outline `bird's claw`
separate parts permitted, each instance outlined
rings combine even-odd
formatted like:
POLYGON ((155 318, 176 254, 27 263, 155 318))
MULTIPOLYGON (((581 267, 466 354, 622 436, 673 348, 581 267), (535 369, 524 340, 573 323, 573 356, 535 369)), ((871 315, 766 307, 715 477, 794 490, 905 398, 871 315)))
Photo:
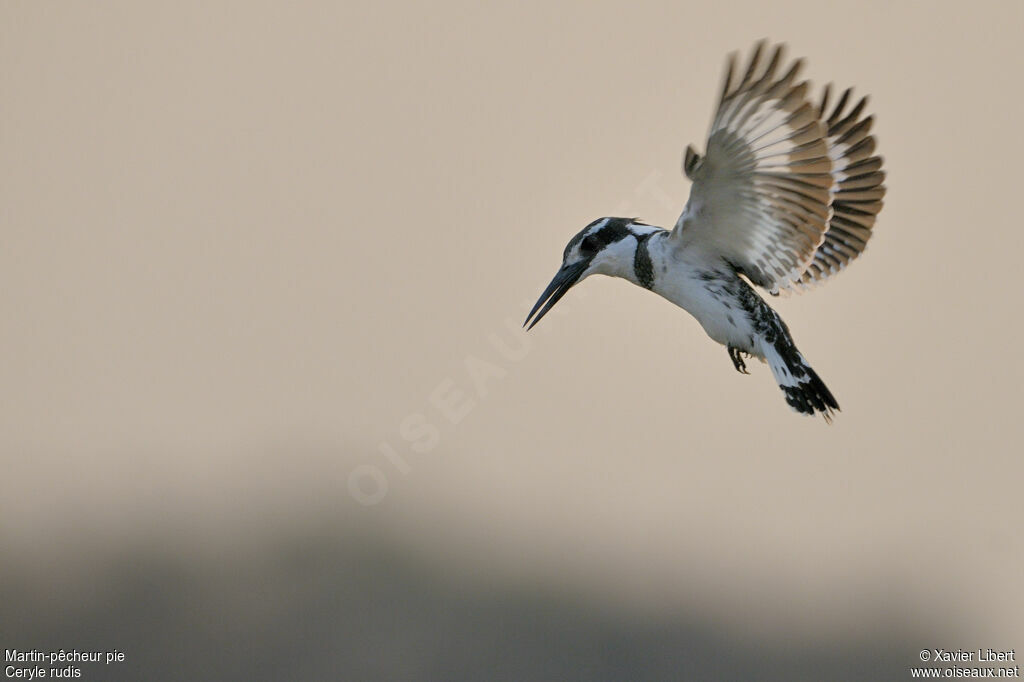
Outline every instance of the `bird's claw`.
POLYGON ((742 356, 750 354, 745 353, 738 348, 729 345, 728 350, 730 358, 734 364, 734 368, 741 374, 750 374, 746 367, 745 363, 742 356))

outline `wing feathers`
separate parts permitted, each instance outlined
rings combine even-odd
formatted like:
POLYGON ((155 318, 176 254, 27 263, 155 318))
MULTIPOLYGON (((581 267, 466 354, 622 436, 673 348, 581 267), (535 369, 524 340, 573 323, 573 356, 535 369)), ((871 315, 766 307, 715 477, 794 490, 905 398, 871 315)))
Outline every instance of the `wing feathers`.
POLYGON ((697 210, 686 210, 673 233, 681 238, 684 231, 700 244, 726 258, 759 284, 775 290, 804 273, 822 239, 831 213, 832 164, 825 138, 826 130, 814 105, 807 98, 809 83, 797 80, 803 62, 797 59, 783 69, 783 49, 781 44, 769 50, 765 42, 757 43, 739 79, 736 56, 730 57, 704 159, 692 164, 696 154, 687 153, 683 164, 694 181, 690 204, 697 210))
POLYGON ((836 273, 864 250, 885 194, 881 157, 875 156, 874 117, 864 115, 868 101, 865 96, 853 103, 852 89, 843 90, 834 105, 830 104, 832 86, 826 86, 818 103, 808 101, 809 83, 798 80, 803 61, 798 59, 784 65, 782 45, 770 47, 763 41, 756 44, 745 66, 740 67, 736 53, 729 57, 704 157, 688 146, 682 167, 694 182, 689 202, 673 233, 673 238, 695 245, 727 260, 757 284, 775 292, 784 288, 801 288, 836 273))
MULTIPOLYGON (((876 218, 882 207, 886 189, 884 185, 885 174, 882 170, 882 158, 875 156, 876 142, 870 134, 874 121, 873 116, 862 116, 869 100, 863 96, 847 113, 846 108, 852 97, 852 89, 846 89, 825 122, 828 127, 827 139, 834 168, 832 173, 834 180, 832 203, 833 214, 823 241, 807 270, 793 287, 798 290, 820 282, 837 273, 863 252, 871 235, 876 218)), ((829 88, 825 88, 819 109, 823 117, 828 105, 829 88)))

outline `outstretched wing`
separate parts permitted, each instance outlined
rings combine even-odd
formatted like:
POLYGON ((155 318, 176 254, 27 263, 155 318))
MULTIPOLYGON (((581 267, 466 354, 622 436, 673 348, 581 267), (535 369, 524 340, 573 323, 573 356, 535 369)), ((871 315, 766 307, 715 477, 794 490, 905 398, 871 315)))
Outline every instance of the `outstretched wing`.
POLYGON ((688 148, 683 169, 693 181, 690 198, 672 233, 672 238, 722 257, 758 285, 775 292, 802 278, 823 241, 831 218, 832 162, 819 109, 807 100, 808 83, 796 81, 802 62, 798 59, 779 75, 783 46, 776 46, 766 64, 762 59, 765 43, 757 44, 742 78, 734 80, 735 55, 730 59, 717 112, 713 121, 704 158, 688 148))
POLYGON ((793 288, 798 290, 821 282, 840 271, 861 253, 865 248, 877 215, 881 210, 886 189, 884 183, 883 159, 875 154, 875 139, 870 134, 873 116, 862 117, 867 103, 867 97, 863 97, 847 113, 846 108, 851 99, 852 89, 844 91, 832 112, 826 119, 830 89, 826 86, 819 109, 819 116, 827 127, 827 142, 833 167, 832 206, 833 212, 824 241, 814 254, 813 260, 793 288))

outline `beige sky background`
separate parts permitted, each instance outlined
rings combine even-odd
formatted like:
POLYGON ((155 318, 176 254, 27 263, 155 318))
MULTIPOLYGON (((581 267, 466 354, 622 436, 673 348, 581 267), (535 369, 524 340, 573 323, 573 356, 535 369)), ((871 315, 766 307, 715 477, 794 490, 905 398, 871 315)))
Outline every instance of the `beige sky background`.
MULTIPOLYGON (((887 659, 903 677, 922 647, 1024 649, 1020 266, 1022 6, 1018 3, 513 3, 483 7, 475 3, 302 3, 4 3, 0 7, 0 311, 0 563, 19 608, 1 617, 3 640, 19 647, 85 646, 76 618, 97 623, 97 603, 128 599, 105 573, 138 553, 158 552, 132 574, 158 587, 167 563, 233 583, 235 566, 270 562, 297 537, 330 556, 382 545, 393 563, 449 579, 459 594, 552 595, 603 613, 643 652, 641 629, 683 619, 754 652, 797 651, 778 670, 816 649, 899 641, 887 659), (726 54, 763 37, 789 42, 791 55, 807 57, 805 77, 870 94, 889 192, 868 251, 847 272, 812 293, 773 302, 844 409, 832 426, 791 414, 765 365, 744 378, 687 314, 623 281, 595 278, 576 288, 527 339, 514 329, 557 268, 565 241, 597 216, 624 214, 671 226, 689 193, 678 163, 688 142, 702 147, 726 54), (455 425, 435 403, 460 391, 466 415, 455 425), (349 488, 380 496, 375 505, 360 504, 349 488)), ((109 630, 88 630, 98 647, 160 648, 114 613, 109 630)), ((388 678, 424 679, 424 646, 392 652, 388 678)), ((281 570, 282 591, 332 589, 358 577, 325 568, 322 585, 281 570)), ((135 617, 159 631, 165 612, 141 610, 135 617)), ((265 600, 241 589, 237 624, 249 622, 242 605, 265 600)))

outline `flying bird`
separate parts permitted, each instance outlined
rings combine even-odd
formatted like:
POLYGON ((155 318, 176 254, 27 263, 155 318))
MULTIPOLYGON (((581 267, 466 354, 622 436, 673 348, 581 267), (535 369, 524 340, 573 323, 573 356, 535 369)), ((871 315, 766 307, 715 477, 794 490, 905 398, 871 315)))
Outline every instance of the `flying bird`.
POLYGON ((802 59, 784 65, 782 44, 768 49, 763 41, 755 46, 742 75, 737 71, 735 54, 729 58, 721 94, 702 156, 690 145, 684 152, 682 170, 692 182, 689 200, 673 229, 668 230, 628 218, 606 217, 593 221, 571 239, 564 250, 562 265, 523 323, 531 328, 575 285, 593 273, 619 277, 657 293, 693 315, 712 339, 725 346, 736 370, 748 375, 744 358, 753 356, 768 364, 789 405, 800 414, 821 414, 830 423, 839 403, 796 346, 786 324, 751 285, 776 295, 783 291, 802 291, 838 273, 864 250, 883 204, 885 175, 871 131, 873 116, 865 115, 867 97, 855 101, 849 88, 830 109, 828 85, 819 100, 811 101, 808 82, 798 80, 802 59))

